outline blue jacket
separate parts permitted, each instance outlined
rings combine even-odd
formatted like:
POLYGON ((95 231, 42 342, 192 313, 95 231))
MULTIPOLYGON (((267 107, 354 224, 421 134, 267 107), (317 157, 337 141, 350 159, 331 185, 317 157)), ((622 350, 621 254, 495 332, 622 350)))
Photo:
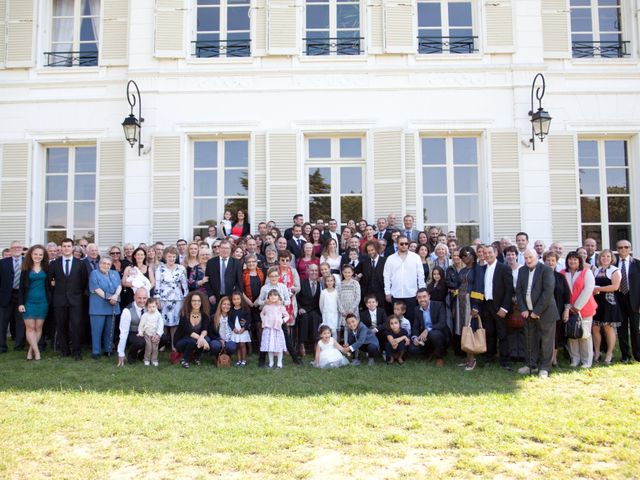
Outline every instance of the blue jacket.
POLYGON ((242 324, 242 320, 246 321, 243 327, 246 331, 250 331, 251 325, 251 317, 248 311, 244 309, 237 310, 232 308, 228 315, 228 325, 231 332, 235 327, 235 322, 237 317, 242 324))
POLYGON ((360 349, 364 345, 371 344, 375 344, 378 349, 379 347, 379 343, 376 336, 363 322, 359 322, 355 332, 349 329, 348 328, 347 342, 354 352, 360 349))
POLYGON ((89 304, 89 315, 110 315, 113 313, 120 314, 120 306, 118 302, 114 307, 107 299, 100 297, 95 293, 96 289, 100 289, 105 293, 107 298, 113 295, 121 284, 121 280, 119 274, 114 270, 109 270, 107 275, 104 274, 98 269, 91 272, 89 276, 89 289, 90 293, 89 304))

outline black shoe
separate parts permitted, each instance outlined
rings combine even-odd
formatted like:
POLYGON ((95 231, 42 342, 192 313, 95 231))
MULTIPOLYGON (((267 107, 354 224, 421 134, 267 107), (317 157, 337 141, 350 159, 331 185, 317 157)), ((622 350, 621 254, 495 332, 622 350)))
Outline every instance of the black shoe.
POLYGON ((16 346, 15 348, 14 346, 14 351, 25 351, 25 347, 23 346, 16 346))
POLYGON ((5 347, 0 347, 0 353, 7 353, 8 351, 9 350, 5 347))
POLYGON ((99 354, 91 354, 92 359, 97 360, 99 360, 101 357, 101 355, 99 354))
POLYGON ((76 361, 78 361, 82 360, 82 356, 80 352, 74 354, 74 360, 76 361))
POLYGON ((106 357, 111 357, 112 353, 110 352, 105 352, 102 354, 106 357))
POLYGON ((266 364, 264 363, 259 363, 258 366, 258 368, 263 369, 267 368, 266 367, 266 364))
POLYGON ((511 365, 507 363, 501 363, 500 366, 501 368, 506 370, 509 371, 513 371, 513 369, 511 365))
POLYGON ((304 363, 301 359, 300 357, 295 357, 297 358, 293 359, 293 362, 295 365, 302 366, 304 365, 304 363))

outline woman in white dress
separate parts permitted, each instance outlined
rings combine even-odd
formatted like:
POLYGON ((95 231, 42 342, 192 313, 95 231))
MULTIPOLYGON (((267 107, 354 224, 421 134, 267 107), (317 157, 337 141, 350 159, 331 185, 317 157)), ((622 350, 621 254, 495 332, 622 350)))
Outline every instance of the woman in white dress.
POLYGON ((320 338, 317 344, 316 351, 315 366, 319 368, 336 368, 350 364, 343 354, 346 350, 332 336, 332 332, 329 326, 323 325, 319 328, 320 338))
POLYGON ((177 247, 169 246, 164 251, 165 264, 160 264, 157 269, 155 275, 155 290, 154 297, 159 300, 159 308, 164 320, 165 329, 167 330, 169 335, 171 348, 175 352, 174 341, 174 336, 179 322, 182 303, 188 292, 188 286, 186 272, 184 267, 176 263, 178 256, 177 247))
POLYGON ((336 286, 340 284, 341 279, 340 274, 341 257, 338 252, 338 248, 337 243, 333 238, 328 238, 325 243, 323 250, 320 257, 320 262, 321 264, 326 262, 330 267, 331 273, 334 277, 336 281, 336 286))

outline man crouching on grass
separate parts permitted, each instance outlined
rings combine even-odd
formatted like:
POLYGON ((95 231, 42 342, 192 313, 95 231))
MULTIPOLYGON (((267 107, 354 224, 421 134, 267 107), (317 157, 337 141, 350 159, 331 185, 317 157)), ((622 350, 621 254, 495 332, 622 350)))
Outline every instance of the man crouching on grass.
MULTIPOLYGON (((379 344, 377 339, 375 333, 362 323, 352 314, 348 314, 345 319, 347 328, 346 342, 343 346, 353 353, 360 351, 367 352, 369 366, 374 365, 374 357, 379 356, 380 352, 379 344)), ((356 353, 350 365, 361 365, 356 353)))

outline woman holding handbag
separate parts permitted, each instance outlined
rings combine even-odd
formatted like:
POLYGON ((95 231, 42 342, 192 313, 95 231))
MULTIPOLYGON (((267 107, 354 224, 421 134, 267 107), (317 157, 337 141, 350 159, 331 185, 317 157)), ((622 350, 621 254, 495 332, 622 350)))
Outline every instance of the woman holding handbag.
POLYGON ((572 367, 577 367, 580 363, 583 368, 591 368, 593 359, 593 348, 591 334, 592 321, 597 308, 597 304, 593 296, 595 284, 595 278, 589 267, 585 268, 583 260, 576 251, 571 251, 566 258, 566 269, 562 272, 569 284, 571 292, 570 299, 570 313, 581 315, 583 332, 582 338, 569 338, 568 343, 572 367))
POLYGON ((611 250, 605 249, 600 253, 598 261, 600 266, 595 273, 595 285, 594 294, 598 307, 593 322, 592 333, 594 341, 594 349, 596 353, 596 361, 600 358, 601 336, 601 329, 604 329, 606 340, 607 351, 604 361, 605 365, 610 365, 613 357, 613 352, 616 342, 616 330, 621 324, 621 314, 620 307, 615 296, 615 292, 619 289, 622 277, 620 270, 613 263, 613 254, 611 250))

